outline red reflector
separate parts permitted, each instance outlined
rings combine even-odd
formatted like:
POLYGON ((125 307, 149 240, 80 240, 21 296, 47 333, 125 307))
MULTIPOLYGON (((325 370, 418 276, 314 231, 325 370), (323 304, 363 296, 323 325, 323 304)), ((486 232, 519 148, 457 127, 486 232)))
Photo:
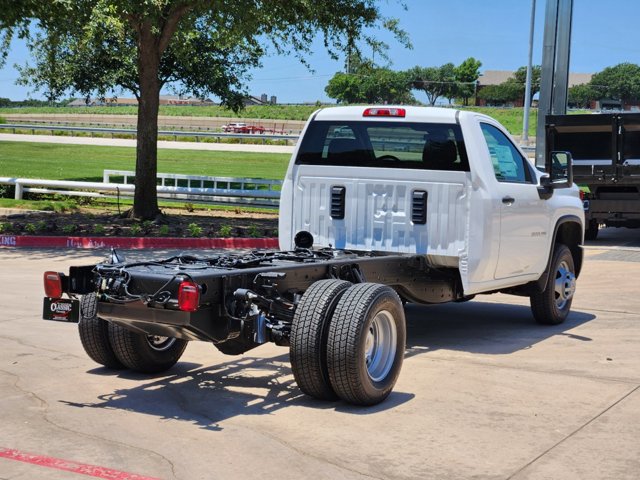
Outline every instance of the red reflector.
POLYGON ((48 271, 44 273, 44 283, 45 295, 48 297, 57 299, 62 297, 62 284, 60 274, 56 272, 48 271))
POLYGON ((197 284, 191 281, 183 281, 180 285, 178 291, 178 305, 180 310, 192 312, 197 310, 199 305, 200 290, 197 284))
POLYGON ((580 195, 580 199, 583 200, 585 199, 585 192, 582 190, 580 190, 579 193, 580 195))
POLYGON ((368 108, 364 111, 363 116, 368 117, 405 117, 407 111, 403 108, 368 108))

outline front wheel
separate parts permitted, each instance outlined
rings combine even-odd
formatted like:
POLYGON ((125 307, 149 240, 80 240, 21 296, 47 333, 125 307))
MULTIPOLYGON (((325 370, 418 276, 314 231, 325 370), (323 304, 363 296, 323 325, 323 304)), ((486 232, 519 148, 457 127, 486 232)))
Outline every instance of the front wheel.
POLYGON ((110 322, 109 327, 109 338, 114 351, 117 357, 122 364, 132 370, 143 373, 155 373, 164 371, 170 368, 178 361, 185 349, 187 344, 186 340, 171 337, 148 335, 131 331, 110 322))
POLYGON ((327 361, 331 385, 339 397, 348 402, 357 405, 372 405, 382 402, 391 392, 398 378, 402 365, 406 340, 406 328, 404 312, 400 298, 392 288, 384 285, 369 283, 361 283, 350 287, 340 299, 330 322, 327 343, 327 361))
POLYGON ((551 265, 550 276, 544 291, 530 295, 530 302, 533 314, 538 323, 546 325, 556 325, 561 323, 565 320, 569 313, 576 287, 576 279, 574 263, 571 252, 567 246, 562 244, 556 244, 551 265))

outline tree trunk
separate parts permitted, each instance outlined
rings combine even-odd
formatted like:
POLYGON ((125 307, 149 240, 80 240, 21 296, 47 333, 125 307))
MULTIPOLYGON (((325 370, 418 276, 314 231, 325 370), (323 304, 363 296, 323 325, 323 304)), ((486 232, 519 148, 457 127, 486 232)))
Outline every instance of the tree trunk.
POLYGON ((157 173, 157 143, 160 83, 158 79, 159 63, 159 54, 153 41, 149 46, 143 39, 140 44, 138 64, 139 63, 140 86, 137 123, 136 170, 133 217, 146 220, 154 219, 160 212, 158 207, 156 183, 157 173))

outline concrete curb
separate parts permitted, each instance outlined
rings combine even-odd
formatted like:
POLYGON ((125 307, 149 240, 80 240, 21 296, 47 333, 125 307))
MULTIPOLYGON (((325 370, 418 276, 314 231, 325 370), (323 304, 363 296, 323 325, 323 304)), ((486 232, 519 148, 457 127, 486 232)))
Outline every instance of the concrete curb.
POLYGON ((29 247, 52 248, 107 248, 111 247, 133 249, 157 248, 212 249, 226 248, 231 249, 255 249, 266 248, 271 249, 278 248, 278 238, 185 238, 163 237, 84 237, 62 236, 42 236, 0 235, 0 247, 29 247))

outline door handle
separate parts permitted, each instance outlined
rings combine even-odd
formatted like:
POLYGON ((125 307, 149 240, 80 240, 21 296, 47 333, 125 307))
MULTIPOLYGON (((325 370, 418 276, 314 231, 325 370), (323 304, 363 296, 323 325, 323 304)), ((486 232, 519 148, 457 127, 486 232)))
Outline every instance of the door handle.
POLYGON ((502 203, 508 205, 510 205, 514 203, 515 201, 514 197, 506 196, 502 198, 502 203))

